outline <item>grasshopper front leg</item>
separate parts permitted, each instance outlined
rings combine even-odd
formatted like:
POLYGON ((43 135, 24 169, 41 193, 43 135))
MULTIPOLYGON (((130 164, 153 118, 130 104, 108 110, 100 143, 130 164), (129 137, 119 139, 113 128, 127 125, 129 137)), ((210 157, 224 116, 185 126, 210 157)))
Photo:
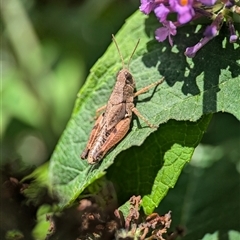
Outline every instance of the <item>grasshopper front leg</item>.
POLYGON ((140 95, 141 94, 145 93, 146 92, 150 90, 148 89, 152 89, 151 88, 156 86, 160 84, 164 81, 164 77, 158 81, 147 86, 143 88, 136 92, 135 91, 134 98, 140 95))
MULTIPOLYGON (((141 119, 151 128, 156 128, 159 127, 152 124, 139 112, 135 106, 134 105, 131 109, 131 110, 137 117, 141 119)), ((141 89, 134 94, 134 97, 138 97, 137 96, 146 92, 151 88, 156 86, 160 84, 164 81, 164 77, 158 81, 147 86, 141 89)))

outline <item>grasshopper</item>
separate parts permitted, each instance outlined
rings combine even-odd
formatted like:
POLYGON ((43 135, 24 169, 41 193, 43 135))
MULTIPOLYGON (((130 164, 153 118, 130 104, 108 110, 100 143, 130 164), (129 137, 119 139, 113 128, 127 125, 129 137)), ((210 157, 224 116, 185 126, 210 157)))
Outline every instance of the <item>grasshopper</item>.
POLYGON ((87 144, 85 149, 81 155, 81 159, 87 159, 89 164, 93 164, 97 163, 105 156, 108 151, 123 139, 129 130, 133 112, 137 116, 144 121, 149 127, 153 128, 158 127, 153 125, 143 116, 140 113, 136 108, 134 104, 134 98, 143 93, 147 92, 151 88, 160 84, 164 81, 164 78, 136 92, 135 91, 135 82, 132 75, 129 70, 129 65, 132 57, 138 45, 140 40, 139 39, 129 59, 127 67, 125 66, 123 58, 115 38, 113 34, 112 36, 113 40, 116 46, 122 62, 122 69, 118 73, 116 79, 116 83, 113 90, 111 95, 106 105, 98 109, 95 113, 105 110, 98 118, 92 130, 87 144))

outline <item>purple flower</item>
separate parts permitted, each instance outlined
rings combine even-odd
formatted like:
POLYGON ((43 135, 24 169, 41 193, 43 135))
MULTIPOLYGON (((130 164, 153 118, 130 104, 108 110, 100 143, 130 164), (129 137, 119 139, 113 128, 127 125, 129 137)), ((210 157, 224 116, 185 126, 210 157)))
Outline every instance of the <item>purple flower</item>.
POLYGON ((207 6, 211 6, 215 4, 217 0, 200 0, 198 1, 207 6))
POLYGON ((159 28, 155 31, 155 37, 157 41, 162 42, 168 37, 170 45, 172 46, 173 45, 173 41, 172 40, 171 35, 175 36, 177 32, 176 27, 171 21, 166 21, 164 22, 163 23, 163 27, 159 28))
POLYGON ((166 20, 167 16, 170 11, 169 8, 166 7, 162 4, 161 4, 155 8, 154 11, 154 12, 156 16, 159 20, 160 22, 164 22, 166 20))
POLYGON ((184 24, 190 21, 195 14, 195 12, 193 8, 193 0, 169 0, 169 3, 172 10, 178 14, 178 21, 180 24, 184 24))
POLYGON ((141 2, 140 9, 143 13, 148 14, 153 11, 160 22, 164 25, 155 31, 155 37, 157 41, 162 42, 168 38, 170 44, 172 47, 173 43, 172 36, 175 36, 177 32, 177 27, 178 27, 191 21, 204 17, 213 20, 212 24, 206 28, 204 32, 203 37, 196 45, 186 48, 185 55, 189 57, 194 57, 197 52, 206 44, 212 39, 216 36, 221 28, 223 21, 227 21, 230 33, 230 37, 229 39, 230 43, 236 42, 239 38, 234 28, 233 15, 234 13, 240 15, 239 7, 237 6, 235 7, 237 0, 140 0, 141 2), (169 14, 173 13, 177 13, 177 21, 173 22, 168 20, 169 14))
POLYGON ((207 26, 204 32, 204 36, 205 36, 209 38, 215 37, 217 34, 218 33, 218 29, 216 25, 209 25, 211 26, 207 26))
POLYGON ((189 47, 186 49, 184 54, 188 57, 191 58, 193 58, 198 51, 207 43, 216 36, 217 36, 218 32, 222 26, 223 16, 222 14, 219 14, 211 25, 207 27, 204 33, 204 35, 205 37, 200 40, 199 43, 198 43, 192 47, 189 47))
POLYGON ((229 9, 235 5, 235 1, 233 0, 227 0, 225 4, 225 7, 229 9))
POLYGON ((237 41, 238 37, 236 34, 236 32, 233 24, 231 20, 229 20, 228 23, 228 25, 230 33, 230 40, 229 38, 230 43, 233 43, 237 41))
POLYGON ((220 29, 222 25, 224 17, 221 13, 219 13, 210 26, 207 27, 204 33, 204 36, 211 38, 215 37, 218 33, 218 32, 220 29))
POLYGON ((229 39, 230 43, 233 43, 237 41, 238 37, 236 34, 235 35, 231 35, 229 39))
POLYGON ((143 12, 145 14, 149 14, 156 6, 155 1, 153 0, 141 0, 141 4, 139 8, 141 12, 143 12))
POLYGON ((209 42, 212 38, 204 37, 204 38, 200 40, 197 44, 192 47, 190 47, 186 48, 185 53, 184 53, 187 57, 192 58, 196 55, 196 54, 205 44, 209 42))

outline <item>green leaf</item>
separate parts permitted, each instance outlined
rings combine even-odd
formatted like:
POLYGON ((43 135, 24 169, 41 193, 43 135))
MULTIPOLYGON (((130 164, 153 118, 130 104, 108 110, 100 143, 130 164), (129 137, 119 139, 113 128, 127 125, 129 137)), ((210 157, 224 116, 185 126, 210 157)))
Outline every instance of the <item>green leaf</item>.
MULTIPOLYGON (((196 33, 196 26, 187 26, 179 29, 178 34, 174 39, 175 46, 171 48, 168 42, 159 43, 154 40, 154 30, 159 27, 158 21, 152 16, 148 17, 136 11, 128 20, 116 37, 118 44, 126 63, 138 39, 142 40, 131 61, 130 70, 136 81, 137 90, 154 82, 165 76, 165 82, 154 90, 139 96, 136 105, 139 111, 155 125, 165 124, 172 146, 166 153, 166 146, 162 145, 163 140, 157 138, 153 141, 159 144, 151 147, 152 142, 148 141, 148 145, 144 145, 144 149, 153 148, 155 152, 162 152, 157 161, 161 162, 163 155, 178 168, 182 168, 184 164, 190 160, 192 154, 208 124, 209 116, 205 117, 196 124, 188 122, 176 122, 180 121, 196 121, 206 114, 222 111, 228 112, 240 119, 240 70, 239 63, 240 59, 239 50, 239 45, 235 44, 231 45, 226 42, 222 33, 202 49, 194 59, 187 59, 183 53, 185 48, 194 44, 202 37, 202 31, 196 33), (186 129, 191 136, 186 136, 186 129), (171 118, 177 121, 169 121, 171 118), (188 138, 192 141, 184 141, 188 138)), ((50 182, 53 190, 60 198, 62 206, 69 204, 91 183, 105 174, 105 170, 112 165, 116 156, 121 152, 133 146, 140 146, 144 141, 155 129, 150 128, 140 120, 134 118, 131 130, 125 138, 103 160, 100 164, 93 167, 80 159, 80 155, 85 146, 94 123, 95 110, 106 104, 115 82, 116 73, 121 67, 121 61, 115 46, 111 44, 104 55, 93 67, 86 83, 80 91, 70 120, 52 156, 50 164, 50 182)), ((148 189, 148 193, 152 192, 150 197, 159 197, 155 190, 166 192, 166 187, 162 190, 163 183, 161 176, 165 169, 166 162, 163 169, 158 173, 160 167, 158 162, 155 169, 156 178, 153 188, 148 189)), ((169 179, 164 177, 164 181, 169 181, 167 187, 173 187, 181 170, 172 169, 168 171, 169 179)), ((145 206, 144 210, 150 212, 160 199, 150 199, 146 203, 152 202, 151 206, 145 206)), ((154 136, 159 136, 165 127, 161 126, 154 136)), ((133 188, 131 194, 136 194, 139 189, 133 188)), ((129 151, 128 160, 132 159, 132 152, 129 151)), ((118 172, 119 176, 123 168, 127 171, 123 165, 118 172)), ((147 150, 150 158, 153 154, 147 150)), ((117 159, 115 164, 120 164, 117 159)), ((140 170, 135 168, 135 172, 140 170)), ((125 189, 127 193, 130 189, 125 189)), ((132 165, 137 166, 136 162, 132 165)))
POLYGON ((30 174, 24 177, 21 181, 21 183, 23 183, 28 180, 32 180, 28 187, 24 189, 23 193, 27 198, 27 202, 28 204, 32 203, 34 205, 38 205, 42 202, 42 198, 47 194, 47 189, 49 184, 48 179, 48 174, 49 162, 46 162, 46 163, 42 165, 37 168, 30 174))
POLYGON ((207 234, 201 239, 204 240, 218 240, 219 239, 218 236, 218 232, 216 232, 212 234, 207 234))
POLYGON ((240 239, 240 232, 239 232, 232 230, 230 231, 229 232, 229 240, 235 240, 240 239))
POLYGON ((46 205, 42 205, 38 210, 36 214, 36 224, 32 232, 34 239, 46 239, 47 234, 49 233, 50 225, 51 225, 50 220, 47 220, 47 215, 53 214, 54 207, 48 206, 50 205, 44 204, 46 205))
POLYGON ((195 122, 179 122, 172 120, 168 121, 168 123, 161 125, 159 130, 150 135, 141 147, 133 147, 119 154, 114 165, 109 168, 108 174, 108 178, 118 186, 120 200, 124 201, 133 194, 144 196, 142 200, 142 205, 146 214, 151 214, 167 193, 169 188, 173 188, 184 166, 191 158, 195 148, 201 140, 203 134, 209 123, 211 116, 206 116, 195 122))
POLYGON ((122 213, 125 220, 126 220, 126 219, 129 214, 131 208, 131 204, 130 204, 129 200, 127 201, 122 205, 118 208, 121 212, 122 213))
MULTIPOLYGON (((238 137, 233 137, 228 140, 226 138, 220 143, 215 141, 208 144, 201 143, 196 149, 191 161, 182 172, 174 189, 169 191, 168 195, 164 199, 156 210, 157 212, 162 214, 171 210, 173 221, 171 225, 173 229, 177 226, 181 226, 186 230, 184 240, 201 239, 239 239, 240 227, 239 223, 240 209, 240 196, 239 192, 240 186, 240 176, 239 165, 240 153, 239 149, 240 139, 238 134, 238 137)), ((222 134, 217 131, 222 129, 216 128, 210 134, 214 132, 217 139, 222 134)), ((219 117, 214 120, 221 121, 219 117)), ((216 124, 220 126, 217 122, 216 124)))

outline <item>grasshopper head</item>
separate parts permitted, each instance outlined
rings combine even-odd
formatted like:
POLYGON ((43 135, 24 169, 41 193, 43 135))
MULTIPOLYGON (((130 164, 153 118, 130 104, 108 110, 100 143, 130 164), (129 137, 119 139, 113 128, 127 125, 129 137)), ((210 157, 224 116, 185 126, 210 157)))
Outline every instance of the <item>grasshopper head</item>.
POLYGON ((116 99, 116 101, 121 102, 131 102, 133 101, 135 86, 135 82, 132 75, 127 68, 124 68, 118 72, 116 85, 114 90, 119 93, 119 99, 116 99))
POLYGON ((117 84, 118 82, 120 86, 121 84, 121 87, 126 89, 127 88, 133 89, 133 92, 135 87, 135 82, 132 75, 127 68, 124 68, 118 72, 117 77, 117 84))

